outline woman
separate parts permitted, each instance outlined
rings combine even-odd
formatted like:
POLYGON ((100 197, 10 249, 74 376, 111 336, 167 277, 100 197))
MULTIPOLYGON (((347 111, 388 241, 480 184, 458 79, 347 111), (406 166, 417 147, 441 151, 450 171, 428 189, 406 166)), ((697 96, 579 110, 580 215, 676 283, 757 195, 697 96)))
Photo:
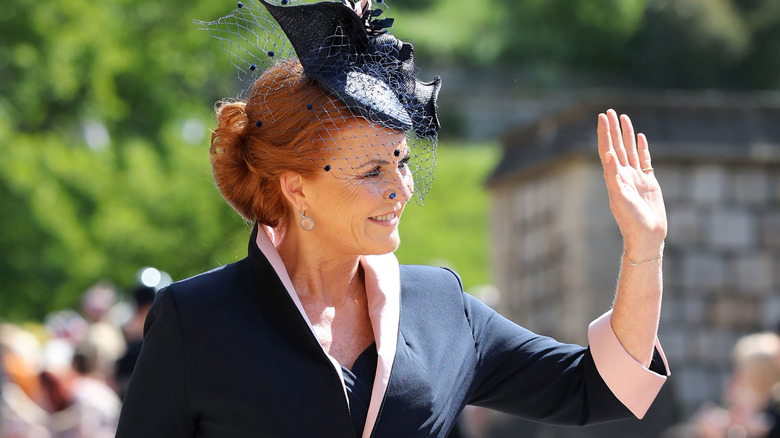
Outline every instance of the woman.
MULTIPOLYGON (((415 79, 411 46, 382 32, 388 20, 377 21, 369 3, 279 7, 263 2, 263 11, 270 13, 294 46, 298 58, 275 63, 256 80, 246 101, 224 102, 217 107, 218 126, 212 137, 211 160, 215 181, 226 201, 254 226, 246 259, 174 284, 160 292, 146 322, 144 346, 125 399, 117 437, 445 437, 465 404, 485 406, 537 420, 565 424, 584 424, 644 414, 669 373, 656 338, 661 296, 661 254, 667 226, 660 189, 654 177, 645 136, 635 137, 629 118, 610 111, 598 117, 599 147, 612 209, 624 235, 625 251, 614 309, 590 326, 590 348, 563 344, 530 332, 506 320, 464 292, 458 276, 448 269, 399 265, 392 253, 399 245, 398 224, 406 203, 422 189, 414 179, 427 179, 423 171, 409 163, 435 143, 438 79, 426 84, 415 79)), ((230 22, 246 15, 249 4, 240 3, 230 22)), ((264 46, 260 52, 279 57, 279 53, 264 46)))
POLYGON ((726 408, 707 403, 700 408, 689 425, 684 425, 671 430, 670 434, 679 433, 675 436, 688 436, 700 438, 711 438, 733 436, 775 438, 780 436, 780 424, 778 424, 778 390, 780 386, 780 338, 776 333, 766 332, 747 335, 739 339, 732 350, 733 373, 724 389, 723 398, 726 408))

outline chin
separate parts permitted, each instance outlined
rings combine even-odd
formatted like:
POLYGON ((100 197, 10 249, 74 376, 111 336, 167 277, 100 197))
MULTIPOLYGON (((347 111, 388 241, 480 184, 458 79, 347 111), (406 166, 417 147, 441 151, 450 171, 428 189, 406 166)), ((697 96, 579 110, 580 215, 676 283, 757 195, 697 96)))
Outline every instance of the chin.
POLYGON ((390 242, 389 246, 390 246, 389 250, 386 252, 393 252, 398 249, 399 246, 401 242, 400 236, 398 232, 398 230, 396 230, 390 237, 390 242))
POLYGON ((369 251, 366 255, 379 255, 391 253, 396 251, 400 244, 400 240, 399 235, 395 234, 390 236, 385 240, 381 242, 377 242, 371 246, 369 251))

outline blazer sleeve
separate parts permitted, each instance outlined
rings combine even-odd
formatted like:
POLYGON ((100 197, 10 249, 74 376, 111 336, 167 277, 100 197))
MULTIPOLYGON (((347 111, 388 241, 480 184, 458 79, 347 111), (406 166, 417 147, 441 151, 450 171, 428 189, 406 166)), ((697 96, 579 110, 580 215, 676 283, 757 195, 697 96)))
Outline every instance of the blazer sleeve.
MULTIPOLYGON (((470 390, 469 404, 486 407, 540 422, 569 425, 583 425, 631 417, 633 412, 618 399, 602 377, 596 365, 591 349, 577 345, 561 343, 551 338, 536 334, 508 320, 470 295, 463 293, 465 313, 471 327, 474 339, 477 366, 470 390)), ((651 368, 643 371, 663 379, 667 373, 665 362, 656 357, 651 368)), ((650 379, 652 388, 648 387, 651 401, 659 390, 654 379, 650 379)), ((641 381, 636 390, 642 392, 645 385, 641 381)))
POLYGON ((156 437, 175 438, 193 437, 195 433, 195 417, 188 406, 185 367, 185 351, 181 323, 171 287, 159 292, 145 322, 143 347, 133 372, 123 404, 116 436, 118 438, 156 437))

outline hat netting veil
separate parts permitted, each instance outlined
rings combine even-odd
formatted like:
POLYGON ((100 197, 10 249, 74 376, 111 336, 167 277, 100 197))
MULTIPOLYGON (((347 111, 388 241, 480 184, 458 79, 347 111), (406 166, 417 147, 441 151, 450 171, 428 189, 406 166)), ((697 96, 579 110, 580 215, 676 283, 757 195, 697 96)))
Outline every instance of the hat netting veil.
MULTIPOLYGON (((371 10, 370 4, 357 5, 350 0, 314 3, 303 0, 276 0, 272 3, 261 0, 248 0, 237 3, 232 13, 214 21, 196 21, 197 25, 219 41, 237 72, 244 91, 239 95, 255 113, 248 113, 250 125, 246 129, 263 129, 269 135, 278 135, 282 138, 294 138, 296 133, 282 132, 277 118, 287 115, 262 110, 265 96, 259 93, 253 95, 251 87, 255 80, 267 71, 278 75, 301 74, 293 71, 302 65, 305 77, 325 90, 330 98, 339 101, 348 108, 350 114, 335 110, 332 104, 301 101, 291 102, 293 106, 299 105, 303 111, 296 114, 317 119, 320 155, 315 159, 323 171, 356 184, 379 188, 396 184, 398 176, 395 166, 403 166, 414 178, 414 201, 422 204, 433 183, 439 123, 436 113, 436 101, 441 82, 437 75, 432 82, 423 82, 417 79, 419 69, 414 65, 412 44, 397 39, 387 31, 393 20, 382 16, 387 6, 381 3, 379 8, 371 10), (371 134, 342 128, 351 124, 345 117, 363 117, 378 129, 386 128, 405 133, 406 147, 401 144, 386 146, 396 158, 392 166, 365 167, 354 163, 373 162, 375 149, 361 148, 359 136, 371 134), (346 134, 358 139, 348 142, 351 146, 344 148, 346 134), (365 184, 367 174, 373 183, 365 184)), ((302 156, 311 156, 306 144, 290 142, 302 156)), ((293 93, 274 93, 275 98, 282 94, 296 100, 293 93)))

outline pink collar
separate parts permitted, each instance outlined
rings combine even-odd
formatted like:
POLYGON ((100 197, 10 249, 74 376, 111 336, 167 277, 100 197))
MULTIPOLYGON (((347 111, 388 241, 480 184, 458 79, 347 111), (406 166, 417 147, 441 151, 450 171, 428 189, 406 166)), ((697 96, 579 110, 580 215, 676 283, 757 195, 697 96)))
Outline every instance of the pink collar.
MULTIPOLYGON (((369 438, 379 415, 379 409, 387 389, 397 346, 400 315, 400 268, 396 257, 391 254, 362 256, 359 261, 364 270, 369 316, 371 321, 378 353, 377 368, 364 431, 363 438, 369 438)), ((295 291, 288 273, 276 249, 273 229, 260 225, 257 235, 256 243, 259 249, 267 259, 282 282, 301 315, 314 335, 312 326, 295 291)), ((347 397, 341 366, 336 360, 328 355, 341 380, 345 397, 347 397)))

